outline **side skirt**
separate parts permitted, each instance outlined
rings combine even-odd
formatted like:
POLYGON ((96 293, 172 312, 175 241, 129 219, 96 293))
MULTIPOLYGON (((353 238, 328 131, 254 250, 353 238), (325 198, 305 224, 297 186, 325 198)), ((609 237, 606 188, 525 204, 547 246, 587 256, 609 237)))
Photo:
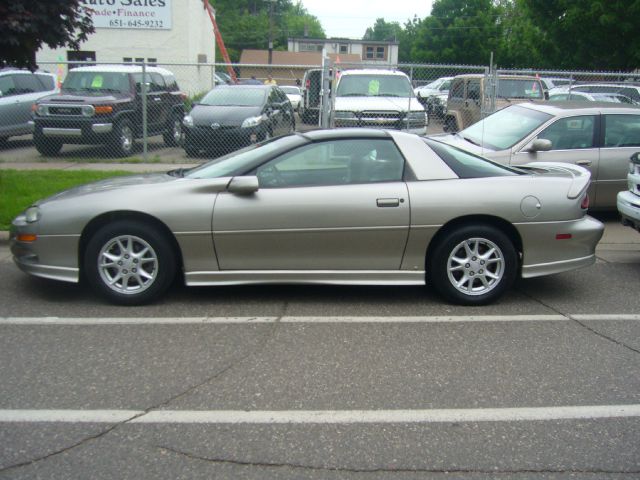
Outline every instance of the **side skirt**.
POLYGON ((224 271, 202 272, 185 272, 185 283, 189 286, 260 284, 323 284, 346 285, 425 285, 425 271, 359 271, 325 270, 321 271, 287 270, 260 270, 258 271, 224 271))

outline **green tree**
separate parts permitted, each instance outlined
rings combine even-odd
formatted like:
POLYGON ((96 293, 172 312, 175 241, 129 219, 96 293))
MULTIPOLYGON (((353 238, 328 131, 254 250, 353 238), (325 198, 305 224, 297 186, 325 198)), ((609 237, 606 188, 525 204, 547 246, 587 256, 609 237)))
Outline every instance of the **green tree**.
POLYGON ((574 0, 521 0, 522 11, 540 31, 543 44, 542 52, 545 65, 553 68, 625 70, 636 69, 640 64, 640 39, 635 30, 635 24, 640 15, 640 0, 582 0, 578 2, 574 0))
POLYGON ((385 41, 397 41, 401 34, 402 28, 398 22, 387 22, 382 18, 377 18, 373 27, 368 27, 362 40, 385 41))
MULTIPOLYGON (((275 50, 286 50, 288 37, 300 37, 304 35, 305 29, 310 37, 317 38, 325 38, 325 34, 321 24, 315 16, 309 14, 300 1, 294 4, 291 0, 224 0, 210 0, 216 12, 216 21, 219 27, 231 60, 235 62, 239 60, 242 49, 267 49, 270 27, 275 50)), ((217 60, 222 60, 217 51, 217 60)))
POLYGON ((48 0, 44 1, 22 0, 0 1, 0 30, 2 34, 0 38, 0 66, 4 64, 20 67, 26 67, 33 70, 37 67, 35 60, 37 51, 45 44, 52 48, 68 46, 73 49, 78 49, 81 42, 85 41, 88 35, 94 31, 92 21, 82 0, 48 0))
POLYGON ((434 63, 477 64, 487 64, 491 53, 497 49, 501 35, 501 25, 499 21, 501 10, 492 0, 435 0, 432 10, 431 15, 420 22, 415 41, 411 49, 411 56, 414 61, 434 63))

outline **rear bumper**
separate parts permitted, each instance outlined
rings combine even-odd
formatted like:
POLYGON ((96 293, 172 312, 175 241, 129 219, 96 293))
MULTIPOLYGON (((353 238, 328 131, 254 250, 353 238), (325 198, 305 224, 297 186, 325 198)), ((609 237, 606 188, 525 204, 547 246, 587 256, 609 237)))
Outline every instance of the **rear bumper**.
POLYGON ((604 224, 589 216, 585 216, 581 219, 572 221, 520 224, 516 226, 521 236, 523 244, 523 260, 521 277, 528 278, 559 273, 591 265, 595 262, 595 249, 604 232, 604 224))
POLYGON ((622 222, 624 225, 631 226, 640 232, 640 197, 629 191, 620 191, 617 196, 617 208, 622 218, 622 222))

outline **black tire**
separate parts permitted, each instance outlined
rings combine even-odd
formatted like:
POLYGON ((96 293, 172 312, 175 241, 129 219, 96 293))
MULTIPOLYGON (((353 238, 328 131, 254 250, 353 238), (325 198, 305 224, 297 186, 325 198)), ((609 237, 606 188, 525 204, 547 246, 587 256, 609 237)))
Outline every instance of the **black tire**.
POLYGON ((171 118, 166 130, 163 135, 163 139, 166 146, 173 147, 180 146, 183 142, 182 116, 178 113, 174 113, 171 118))
POLYGON ((128 119, 124 119, 117 122, 114 127, 112 142, 112 147, 116 156, 121 157, 125 157, 129 156, 133 153, 135 146, 135 137, 132 124, 128 119))
POLYGON ((454 116, 447 116, 444 121, 444 124, 443 129, 445 132, 454 133, 458 131, 457 122, 454 116))
POLYGON ((199 149, 187 140, 185 140, 184 144, 184 148, 187 156, 190 157, 197 157, 199 153, 199 149))
POLYGON ((100 228, 89 240, 84 255, 84 272, 89 283, 97 293, 113 303, 123 305, 141 305, 157 299, 166 291, 176 276, 176 255, 170 241, 164 232, 152 225, 130 220, 117 220, 100 228))
POLYGON ((437 292, 449 302, 462 305, 483 305, 495 301, 514 283, 518 268, 518 257, 513 243, 502 231, 490 225, 470 224, 447 232, 438 242, 427 260, 427 277, 437 292))
POLYGON ((49 139, 41 135, 35 134, 34 137, 34 144, 37 150, 41 155, 46 156, 56 156, 61 150, 63 145, 61 141, 56 139, 49 139))

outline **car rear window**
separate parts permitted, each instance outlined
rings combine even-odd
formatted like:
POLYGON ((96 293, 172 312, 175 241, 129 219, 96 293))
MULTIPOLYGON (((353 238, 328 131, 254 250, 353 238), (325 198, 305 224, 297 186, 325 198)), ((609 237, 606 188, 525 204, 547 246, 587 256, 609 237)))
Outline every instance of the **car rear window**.
POLYGON ((452 146, 429 139, 424 139, 425 143, 453 170, 459 178, 478 178, 519 175, 523 173, 502 165, 495 163, 452 146))

